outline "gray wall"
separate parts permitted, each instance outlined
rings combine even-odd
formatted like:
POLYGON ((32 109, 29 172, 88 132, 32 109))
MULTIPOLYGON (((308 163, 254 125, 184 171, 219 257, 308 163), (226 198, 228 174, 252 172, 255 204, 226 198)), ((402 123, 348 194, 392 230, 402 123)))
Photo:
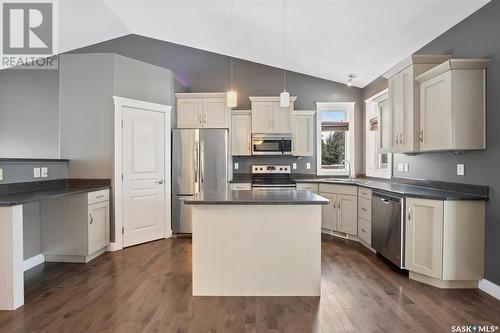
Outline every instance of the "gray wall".
POLYGON ((124 97, 171 105, 173 104, 174 83, 171 71, 166 69, 113 54, 70 54, 60 56, 60 71, 61 93, 60 92, 61 157, 70 159, 69 172, 69 177, 94 178, 111 178, 113 171, 114 131, 114 106, 112 96, 124 97))
POLYGON ((9 158, 17 157, 22 158, 59 158, 58 103, 58 70, 12 69, 0 70, 0 157, 9 158))
MULTIPOLYGON (((497 128, 500 123, 500 42, 498 34, 500 30, 500 1, 492 1, 470 16, 422 48, 416 53, 425 54, 438 54, 451 53, 457 58, 490 58, 491 62, 487 69, 487 149, 483 151, 468 151, 458 155, 447 152, 412 155, 394 154, 394 176, 421 179, 439 180, 454 182, 486 185, 490 186, 490 199, 487 203, 486 210, 486 263, 485 274, 487 279, 500 285, 500 194, 500 177, 497 176, 500 169, 500 133, 497 128), (401 162, 409 162, 409 173, 399 173, 396 164, 401 162), (456 176, 456 163, 465 163, 465 176, 456 176)), ((379 79, 365 88, 366 95, 370 95, 378 89, 384 88, 384 79, 379 79)))
MULTIPOLYGON (((222 55, 136 35, 130 35, 73 51, 75 53, 90 53, 111 52, 173 70, 178 81, 185 87, 186 92, 216 92, 227 91, 230 84, 230 58, 222 55)), ((358 130, 355 141, 357 147, 363 147, 363 139, 362 90, 358 88, 348 88, 343 84, 313 77, 293 72, 287 72, 287 89, 291 95, 298 97, 295 103, 295 110, 316 110, 316 102, 344 101, 356 101, 355 119, 358 130)), ((250 101, 247 96, 277 96, 283 89, 283 73, 281 69, 234 58, 234 86, 238 93, 238 105, 236 109, 250 109, 250 101)), ((364 167, 364 154, 362 149, 357 149, 356 154, 356 169, 359 173, 363 173, 364 167)), ((312 157, 313 167, 309 172, 315 172, 315 159, 312 157)))

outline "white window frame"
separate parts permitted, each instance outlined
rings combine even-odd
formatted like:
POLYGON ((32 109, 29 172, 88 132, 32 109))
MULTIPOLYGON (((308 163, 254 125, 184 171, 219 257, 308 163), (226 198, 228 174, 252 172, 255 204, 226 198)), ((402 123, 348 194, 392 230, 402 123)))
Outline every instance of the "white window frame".
POLYGON ((316 146, 317 150, 316 154, 317 160, 317 175, 349 176, 348 168, 345 165, 344 169, 323 169, 321 161, 321 112, 332 111, 344 111, 347 115, 347 120, 349 123, 349 130, 346 136, 346 148, 345 157, 350 162, 351 176, 355 176, 355 119, 354 114, 355 106, 355 102, 316 102, 317 112, 316 118, 317 122, 316 127, 316 146))
POLYGON ((366 119, 365 130, 366 130, 365 134, 365 148, 366 146, 365 155, 365 172, 367 177, 373 177, 391 179, 392 177, 392 165, 393 157, 391 152, 380 150, 380 145, 381 135, 380 131, 382 127, 380 117, 378 110, 378 103, 379 103, 388 99, 388 89, 386 89, 365 100, 366 119), (371 146, 369 141, 370 139, 368 132, 370 129, 370 114, 374 115, 378 117, 379 125, 376 136, 377 145, 378 149, 373 153, 377 155, 377 165, 372 169, 369 168, 370 158, 370 154, 369 150, 371 146), (380 168, 380 153, 388 153, 388 159, 387 168, 380 168))

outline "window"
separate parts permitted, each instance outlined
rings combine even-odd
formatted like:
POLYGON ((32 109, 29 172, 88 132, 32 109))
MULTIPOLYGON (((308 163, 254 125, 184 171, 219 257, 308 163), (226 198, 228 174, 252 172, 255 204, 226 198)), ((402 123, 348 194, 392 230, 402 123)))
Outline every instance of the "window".
POLYGON ((349 161, 351 168, 351 173, 354 173, 354 162, 353 157, 354 139, 354 123, 353 121, 354 103, 317 103, 317 135, 317 175, 348 175, 349 171, 348 163, 342 162, 345 160, 349 161))

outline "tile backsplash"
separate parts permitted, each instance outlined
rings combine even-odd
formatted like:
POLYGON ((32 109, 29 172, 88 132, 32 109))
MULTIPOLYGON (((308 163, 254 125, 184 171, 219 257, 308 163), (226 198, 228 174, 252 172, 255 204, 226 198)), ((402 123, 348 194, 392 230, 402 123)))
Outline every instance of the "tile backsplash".
POLYGON ((291 168, 294 162, 297 164, 297 169, 291 169, 292 173, 309 174, 316 174, 316 160, 314 156, 307 157, 279 156, 233 156, 233 167, 234 163, 238 163, 240 167, 236 170, 233 169, 233 173, 238 173, 238 174, 251 172, 251 166, 260 164, 265 165, 290 165, 291 168), (310 169, 305 168, 309 162, 310 164, 310 169))

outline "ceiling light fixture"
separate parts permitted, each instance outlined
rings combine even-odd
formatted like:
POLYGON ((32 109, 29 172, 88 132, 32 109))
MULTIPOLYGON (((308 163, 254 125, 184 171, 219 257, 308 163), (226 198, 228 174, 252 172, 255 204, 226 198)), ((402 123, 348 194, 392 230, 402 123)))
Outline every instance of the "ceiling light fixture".
POLYGON ((280 107, 289 107, 290 103, 290 96, 288 92, 286 90, 286 40, 286 0, 283 0, 283 33, 284 39, 283 41, 284 51, 283 78, 283 91, 280 95, 280 107))
POLYGON ((355 77, 356 79, 356 74, 350 73, 348 75, 349 78, 347 82, 347 86, 350 87, 352 86, 352 82, 355 77))
POLYGON ((230 109, 237 106, 237 94, 235 90, 234 92, 233 81, 233 57, 232 53, 233 43, 233 0, 231 0, 230 9, 230 64, 230 89, 227 93, 227 105, 230 109))

